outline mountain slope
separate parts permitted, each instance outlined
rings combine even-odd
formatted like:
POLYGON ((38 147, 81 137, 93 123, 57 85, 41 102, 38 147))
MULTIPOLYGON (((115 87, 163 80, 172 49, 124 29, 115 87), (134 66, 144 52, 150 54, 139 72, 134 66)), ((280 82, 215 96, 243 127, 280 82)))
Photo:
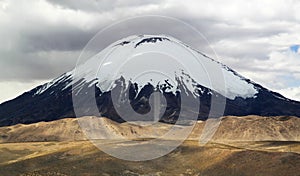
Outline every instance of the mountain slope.
MULTIPOLYGON (((14 99, 0 104, 0 127, 22 123, 26 124, 43 121, 50 121, 68 117, 91 115, 101 115, 118 122, 124 122, 123 115, 125 114, 130 117, 135 117, 136 113, 145 114, 151 112, 151 94, 156 92, 160 93, 161 98, 165 97, 166 102, 159 108, 167 110, 160 113, 160 121, 174 124, 180 115, 187 119, 197 118, 204 120, 208 118, 211 108, 212 99, 225 98, 226 104, 223 114, 211 112, 212 116, 231 115, 241 116, 248 115, 257 115, 268 116, 285 115, 300 116, 300 103, 286 98, 279 94, 271 91, 245 78, 226 66, 189 47, 183 43, 171 37, 165 36, 156 36, 142 35, 140 36, 131 36, 114 43, 75 69, 62 75, 50 82, 35 88, 14 99), (163 70, 163 74, 154 72, 149 75, 139 75, 146 70, 163 70), (121 107, 123 114, 119 115, 115 107, 121 107), (216 71, 221 71, 224 80, 217 75, 216 71), (96 109, 91 108, 94 104, 98 105, 96 109), (119 101, 113 103, 112 97, 119 101), (187 72, 184 68, 189 68, 187 72), (146 53, 141 56, 140 53, 146 53)), ((153 114, 150 113, 144 120, 153 120, 153 114)), ((132 120, 141 120, 133 118, 132 120)))

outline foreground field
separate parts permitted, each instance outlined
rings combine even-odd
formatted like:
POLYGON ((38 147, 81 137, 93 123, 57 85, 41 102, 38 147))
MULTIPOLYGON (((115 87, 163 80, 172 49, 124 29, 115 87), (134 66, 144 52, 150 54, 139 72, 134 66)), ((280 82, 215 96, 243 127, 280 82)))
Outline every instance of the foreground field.
MULTIPOLYGON (((88 130, 95 129, 95 143, 102 143, 104 147, 118 151, 124 151, 130 155, 137 155, 136 151, 128 149, 141 142, 146 143, 151 139, 161 136, 171 129, 173 125, 161 123, 145 126, 140 126, 130 123, 117 123, 105 118, 90 117, 72 118, 26 125, 21 124, 0 128, 0 176, 117 176, 121 175, 128 176, 136 176, 140 175, 157 176, 241 176, 300 176, 300 118, 284 116, 276 117, 263 117, 253 116, 239 117, 229 116, 220 118, 220 125, 209 143, 203 145, 199 145, 199 138, 207 122, 198 121, 185 142, 169 154, 153 160, 134 162, 122 160, 111 156, 102 151, 90 142, 78 122, 86 125, 88 130), (134 140, 125 142, 119 140, 123 138, 134 140)), ((186 124, 176 126, 174 134, 175 138, 164 138, 161 142, 167 145, 172 141, 180 139, 179 135, 191 126, 186 124)))
MULTIPOLYGON (((87 141, 77 141, 75 142, 38 142, 12 143, 0 144, 0 170, 1 176, 68 176, 95 176, 124 175, 128 176, 141 175, 179 175, 186 176, 190 175, 201 176, 251 176, 255 175, 290 176, 295 176, 300 175, 299 171, 300 165, 300 143, 296 142, 237 142, 229 144, 211 143, 200 147, 197 141, 187 141, 174 151, 165 156, 154 160, 139 162, 131 162, 118 159, 110 156, 103 152, 87 141)), ((116 146, 115 143, 109 145, 116 146)))

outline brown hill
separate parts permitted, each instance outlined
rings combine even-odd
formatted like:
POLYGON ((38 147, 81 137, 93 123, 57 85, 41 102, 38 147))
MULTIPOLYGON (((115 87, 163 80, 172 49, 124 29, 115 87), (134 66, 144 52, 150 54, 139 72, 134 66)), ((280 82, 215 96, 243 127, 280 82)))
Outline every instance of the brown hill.
MULTIPOLYGON (((26 125, 21 124, 0 128, 0 143, 13 142, 27 142, 50 141, 74 141, 87 140, 81 127, 84 126, 91 130, 98 130, 96 136, 92 136, 93 138, 100 139, 136 138, 156 138, 166 133, 173 125, 161 123, 157 123, 153 125, 145 123, 142 126, 131 123, 124 123, 120 124, 105 118, 99 118, 91 116, 79 118, 68 118, 50 122, 42 122, 26 125), (81 126, 77 123, 80 122, 81 126)), ((221 117, 220 125, 213 138, 213 141, 221 142, 240 141, 300 141, 300 118, 287 116, 270 117, 250 116, 241 117, 231 116, 221 117)), ((193 129, 189 139, 194 140, 198 140, 202 132, 204 126, 206 122, 198 121, 193 129)), ((182 131, 191 127, 186 125, 182 126, 177 125, 172 139, 180 138, 182 131)))
MULTIPOLYGON (((27 125, 17 125, 0 128, 0 156, 0 175, 7 176, 63 176, 79 176, 86 175, 95 176, 102 175, 106 176, 111 175, 181 175, 232 176, 250 176, 254 175, 279 176, 283 175, 290 176, 297 175, 300 167, 300 152, 299 131, 300 119, 295 117, 263 117, 253 116, 239 117, 229 116, 220 118, 220 125, 214 136, 212 141, 203 146, 199 144, 198 140, 206 122, 198 121, 190 135, 189 139, 169 154, 153 160, 145 161, 127 161, 115 158, 105 153, 86 139, 81 126, 89 127, 87 132, 101 129, 92 137, 97 139, 142 138, 153 138, 165 134, 173 125, 159 123, 152 125, 145 123, 140 126, 130 123, 117 123, 105 118, 88 117, 64 119, 51 122, 43 122, 27 125)), ((123 150, 126 143, 117 140, 112 143, 108 143, 107 147, 123 150)), ((176 125, 175 130, 176 138, 185 130, 191 127, 187 125, 176 125)), ((136 143, 138 141, 132 141, 131 145, 136 143)))

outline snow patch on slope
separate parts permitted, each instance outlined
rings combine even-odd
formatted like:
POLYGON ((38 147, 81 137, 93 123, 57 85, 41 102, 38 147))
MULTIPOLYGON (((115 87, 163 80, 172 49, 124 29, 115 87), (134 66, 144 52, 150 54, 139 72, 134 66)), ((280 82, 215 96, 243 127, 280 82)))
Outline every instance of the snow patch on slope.
MULTIPOLYGON (((53 86, 58 85, 58 84, 66 81, 72 77, 72 72, 66 72, 66 73, 51 81, 42 85, 41 88, 38 89, 34 94, 34 95, 38 95, 41 94, 53 86)), ((68 87, 71 83, 73 81, 69 81, 71 82, 65 86, 68 87)))

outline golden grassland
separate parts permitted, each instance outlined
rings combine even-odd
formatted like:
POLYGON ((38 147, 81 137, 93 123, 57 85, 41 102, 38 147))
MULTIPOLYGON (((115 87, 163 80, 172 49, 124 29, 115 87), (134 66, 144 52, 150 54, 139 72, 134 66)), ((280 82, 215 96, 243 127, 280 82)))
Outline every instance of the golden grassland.
MULTIPOLYGON (((170 175, 189 176, 251 176, 255 175, 286 176, 295 176, 300 175, 300 144, 299 140, 300 122, 298 117, 259 117, 255 116, 239 117, 222 117, 220 126, 211 141, 205 145, 200 145, 198 139, 206 122, 198 122, 187 140, 172 152, 162 157, 152 160, 135 162, 122 160, 111 156, 105 153, 88 141, 77 122, 78 119, 66 119, 50 122, 43 122, 27 125, 18 125, 0 128, 0 176, 7 176, 102 176, 116 175, 133 176, 141 175, 158 176, 170 175)), ((160 123, 150 127, 142 127, 127 123, 119 124, 103 118, 101 124, 105 126, 105 134, 99 136, 104 138, 111 137, 112 141, 120 136, 146 141, 165 133, 171 125, 160 123), (104 136, 111 133, 111 136, 104 136)), ((114 142, 106 144, 116 148, 118 139, 114 142)), ((97 142, 106 142, 104 139, 97 142)), ((87 119, 92 117, 83 117, 87 119)))

